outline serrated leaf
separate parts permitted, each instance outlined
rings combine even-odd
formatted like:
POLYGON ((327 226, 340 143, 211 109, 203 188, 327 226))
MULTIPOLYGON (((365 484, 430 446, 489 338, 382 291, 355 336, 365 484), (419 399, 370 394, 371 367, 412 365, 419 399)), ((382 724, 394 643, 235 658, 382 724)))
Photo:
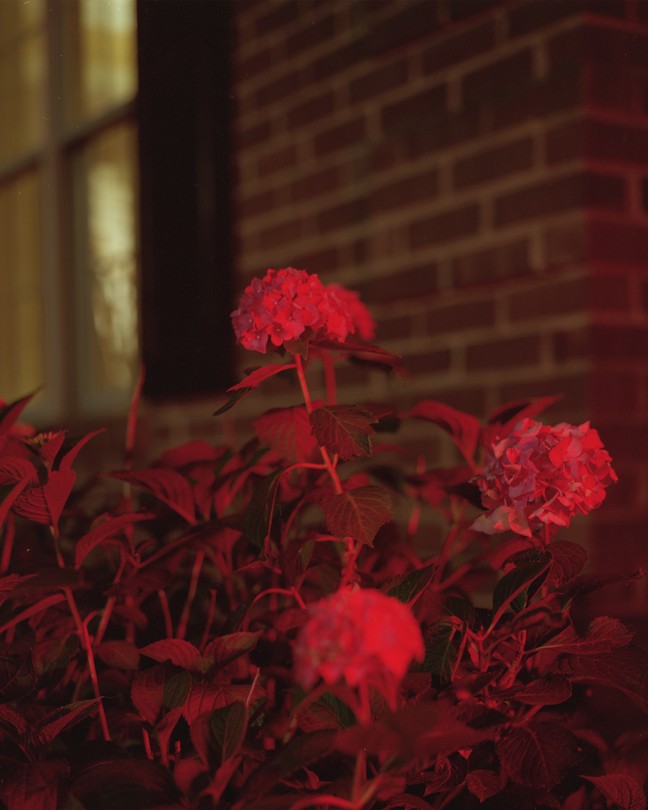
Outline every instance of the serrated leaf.
POLYGON ((559 540, 551 543, 547 546, 547 550, 551 556, 551 564, 547 579, 547 584, 553 587, 559 588, 575 579, 581 572, 587 563, 588 555, 584 548, 569 541, 559 540))
POLYGON ((91 699, 76 702, 64 706, 57 712, 57 716, 53 720, 50 716, 47 723, 40 727, 38 731, 38 739, 43 744, 49 744, 65 729, 77 723, 82 719, 97 710, 97 699, 91 699))
POLYGON ((262 548, 271 531, 274 503, 281 470, 275 470, 274 472, 262 478, 255 488, 245 513, 244 522, 244 534, 252 546, 258 549, 262 548))
POLYGON ((372 426, 379 421, 369 412, 356 406, 331 405, 317 408, 310 413, 310 421, 313 433, 320 446, 324 446, 329 452, 339 455, 340 459, 347 460, 362 456, 370 456, 372 452, 371 436, 376 433, 372 426))
POLYGON ((405 604, 409 604, 422 592, 432 579, 436 571, 436 567, 433 563, 402 575, 389 583, 385 590, 388 595, 394 597, 405 604))
POLYGON ((543 650, 549 649, 581 655, 591 655, 606 653, 629 644, 633 637, 633 632, 624 625, 617 619, 611 617, 599 616, 592 620, 584 636, 579 636, 572 624, 541 646, 543 650))
MULTIPOLYGON (((170 809, 182 806, 170 769, 142 758, 112 757, 90 762, 75 770, 69 791, 79 801, 86 810, 90 808, 122 808, 126 810, 141 810, 148 807, 165 808, 170 809)), ((47 810, 51 810, 56 804, 48 805, 47 810)))
POLYGON ((70 769, 68 763, 60 759, 54 760, 26 763, 3 758, 0 762, 0 771, 4 775, 0 782, 0 798, 6 806, 7 810, 50 810, 59 806, 59 791, 62 780, 67 777, 70 769))
POLYGON ((162 709, 164 698, 164 686, 167 676, 167 668, 159 664, 147 670, 139 670, 134 676, 131 686, 131 699, 136 709, 143 719, 151 725, 155 724, 162 709))
POLYGON ((476 769, 466 774, 466 786, 470 792, 482 802, 498 793, 502 787, 502 780, 500 774, 494 771, 485 769, 476 769))
POLYGON ((523 686, 519 689, 512 692, 512 696, 518 701, 527 705, 536 705, 540 706, 551 705, 557 705, 564 702, 570 698, 572 693, 572 689, 568 679, 563 676, 557 675, 550 675, 548 677, 531 681, 523 686))
POLYGON ((144 470, 116 472, 110 473, 109 477, 125 481, 148 492, 164 503, 188 522, 192 524, 196 523, 195 507, 193 495, 190 483, 184 476, 174 470, 159 468, 152 468, 144 470))
POLYGON ((173 664, 184 669, 190 670, 196 667, 200 657, 199 650, 191 643, 185 640, 179 639, 162 639, 139 649, 140 654, 144 655, 163 664, 167 660, 173 664))
POLYGON ((210 737, 211 746, 218 752, 218 758, 221 764, 236 755, 244 742, 247 731, 247 710, 244 703, 237 701, 212 712, 209 719, 210 737))
POLYGON ((583 777, 595 786, 609 801, 623 810, 646 810, 646 796, 640 783, 630 775, 624 774, 607 774, 602 776, 591 776, 583 775, 583 777))
POLYGON ((163 708, 173 710, 183 707, 189 695, 192 683, 191 676, 188 671, 183 669, 167 675, 164 682, 162 697, 162 704, 163 708))
POLYGON ((34 391, 28 395, 12 402, 8 404, 0 403, 0 437, 8 435, 13 426, 15 425, 22 412, 38 391, 34 391))
POLYGON ((500 406, 490 413, 487 420, 489 424, 505 425, 512 422, 514 424, 524 418, 533 419, 553 404, 561 399, 561 395, 552 395, 543 397, 531 399, 522 399, 506 403, 500 406))
POLYGON ((79 567, 90 552, 108 538, 113 538, 135 523, 152 519, 156 516, 149 512, 132 512, 109 517, 89 530, 78 542, 75 549, 75 566, 79 567))
POLYGON ((263 632, 259 631, 252 632, 242 631, 219 637, 211 641, 206 647, 203 653, 203 658, 208 660, 210 665, 214 665, 222 668, 240 656, 245 654, 253 649, 257 644, 263 632))
POLYGON ((576 737, 563 727, 551 722, 531 722, 527 725, 511 728, 495 745, 502 766, 512 780, 526 787, 551 789, 563 779, 579 760, 579 743, 576 737))
POLYGON ((308 734, 302 734, 294 737, 273 756, 266 760, 257 771, 253 773, 245 787, 244 792, 246 799, 256 797, 275 786, 279 781, 288 777, 300 768, 309 766, 331 753, 335 748, 337 733, 332 730, 324 730, 308 734))
POLYGON ((68 498, 72 491, 76 478, 76 473, 72 470, 54 470, 49 473, 48 479, 43 486, 31 486, 24 490, 14 502, 13 508, 16 513, 38 523, 51 526, 56 530, 59 520, 68 498))
POLYGON ((307 733, 328 729, 340 729, 350 727, 354 722, 354 717, 349 707, 335 695, 330 692, 325 692, 317 701, 310 703, 303 709, 297 706, 295 713, 300 729, 307 733))
POLYGON ((425 646, 425 657, 422 666, 423 671, 436 675, 442 683, 447 683, 451 680, 452 665, 456 657, 456 651, 454 645, 455 630, 451 622, 441 621, 435 624, 426 631, 424 636, 425 646))
POLYGON ((515 568, 501 578, 496 585, 493 596, 493 608, 495 612, 507 605, 513 612, 517 612, 526 606, 528 588, 548 569, 549 563, 540 561, 524 564, 515 568))
POLYGON ((10 456, 0 460, 0 487, 4 487, 11 486, 17 482, 22 481, 26 479, 26 485, 33 485, 38 484, 38 474, 35 466, 28 459, 14 456, 10 456))
POLYGON ((372 485, 351 490, 347 490, 340 494, 328 495, 321 499, 322 505, 328 530, 333 534, 340 537, 351 537, 365 545, 372 546, 379 528, 390 520, 392 516, 392 506, 390 494, 381 487, 372 485))
POLYGON ((448 433, 464 457, 470 464, 474 464, 474 457, 481 430, 481 424, 477 418, 438 401, 430 400, 423 400, 415 405, 407 415, 413 417, 432 422, 448 433))
POLYGON ((641 707, 644 712, 648 713, 648 652, 631 644, 606 654, 590 655, 570 655, 558 662, 558 667, 572 682, 591 683, 614 689, 623 693, 641 707))
POLYGON ((318 446, 312 434, 309 416, 304 406, 296 406, 284 408, 272 409, 266 412, 254 421, 254 427, 257 435, 263 444, 267 446, 289 462, 296 463, 310 460, 318 450, 318 446))

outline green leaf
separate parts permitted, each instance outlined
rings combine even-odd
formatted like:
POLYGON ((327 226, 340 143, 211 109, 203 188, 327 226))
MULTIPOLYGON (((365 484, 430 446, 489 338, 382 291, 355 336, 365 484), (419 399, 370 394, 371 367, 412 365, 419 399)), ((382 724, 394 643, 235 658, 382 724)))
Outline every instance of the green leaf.
POLYGON ((188 697, 192 683, 191 675, 185 670, 180 670, 166 679, 163 688, 162 706, 166 709, 174 709, 184 705, 188 697))
POLYGON ((244 534, 252 546, 258 549, 262 548, 271 530, 274 502, 281 470, 276 470, 263 478, 256 487, 252 496, 245 514, 244 523, 244 534))
POLYGON ((439 677, 442 683, 448 683, 451 679, 452 665, 456 658, 456 651, 454 645, 454 637, 457 631, 450 622, 440 620, 425 632, 425 657, 422 667, 423 671, 431 673, 439 677))
POLYGON ((246 705, 238 701, 212 712, 209 719, 210 744, 216 753, 220 764, 236 755, 244 742, 248 723, 246 705))
POLYGON ((345 491, 340 494, 328 495, 321 499, 327 526, 331 534, 341 537, 351 537, 358 541, 372 547, 379 528, 390 520, 392 515, 392 506, 391 497, 387 490, 375 485, 371 485, 345 491))
POLYGON ((263 632, 256 631, 254 632, 237 632, 219 637, 211 641, 204 650, 203 658, 208 660, 210 666, 214 665, 219 667, 223 667, 230 663, 238 657, 254 649, 263 632))
POLYGON ((331 405, 321 407, 312 411, 310 418, 313 432, 319 444, 345 461, 360 456, 370 456, 372 452, 371 436, 376 432, 371 425, 378 421, 373 414, 357 406, 331 405))
POLYGON ((512 780, 527 787, 550 789, 559 783, 579 760, 579 742, 573 734, 562 726, 552 722, 532 722, 527 725, 512 728, 496 745, 498 755, 502 766, 512 780))
POLYGON ((526 606, 528 597, 528 589, 540 575, 548 569, 549 562, 543 561, 523 564, 504 575, 496 585, 493 596, 493 611, 496 612, 506 605, 516 614, 526 606))
POLYGON ((432 579, 436 570, 435 564, 430 564, 402 575, 391 582, 386 590, 387 595, 394 597, 405 604, 409 604, 419 595, 432 579))

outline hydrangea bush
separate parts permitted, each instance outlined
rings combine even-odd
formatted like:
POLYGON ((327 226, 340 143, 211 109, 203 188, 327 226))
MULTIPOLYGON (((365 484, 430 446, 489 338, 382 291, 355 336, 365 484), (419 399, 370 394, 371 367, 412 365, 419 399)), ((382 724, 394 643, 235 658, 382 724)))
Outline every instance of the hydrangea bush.
POLYGON ((619 619, 599 614, 579 622, 583 600, 615 579, 587 571, 587 552, 567 537, 571 521, 599 506, 617 477, 596 430, 588 424, 544 426, 537 418, 556 398, 508 403, 482 422, 439 401, 423 400, 404 411, 370 403, 339 404, 335 369, 348 361, 398 372, 401 359, 373 344, 375 322, 357 294, 303 271, 287 267, 250 282, 231 318, 239 344, 267 357, 233 388, 215 418, 279 373, 293 380, 294 403, 258 415, 252 439, 239 448, 197 441, 167 450, 146 469, 131 464, 138 396, 131 411, 124 468, 107 474, 117 494, 106 503, 105 475, 78 486, 73 465, 93 434, 72 441, 63 430, 39 435, 18 420, 29 396, 0 410, 0 802, 6 810, 99 810, 151 808, 289 810, 310 808, 448 810, 554 810, 645 809, 648 750, 644 722, 631 729, 610 722, 600 703, 615 695, 626 712, 646 715, 648 656, 619 619), (449 435, 461 460, 451 469, 434 468, 398 449, 398 428, 411 419, 449 435), (430 509, 442 517, 448 530, 438 548, 428 541, 430 509), (314 380, 325 394, 319 400, 312 396, 314 380))

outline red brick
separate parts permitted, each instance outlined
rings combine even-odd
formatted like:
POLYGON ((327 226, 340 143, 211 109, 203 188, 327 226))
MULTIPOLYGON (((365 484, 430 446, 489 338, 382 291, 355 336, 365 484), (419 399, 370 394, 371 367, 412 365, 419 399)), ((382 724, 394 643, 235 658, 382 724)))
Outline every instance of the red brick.
POLYGON ((412 223, 409 228, 409 241, 412 249, 417 249, 456 240, 475 233, 479 226, 480 210, 478 204, 471 204, 437 214, 422 220, 412 223))
POLYGON ((294 145, 290 144, 260 158, 257 164, 259 174, 262 176, 274 173, 291 167, 296 164, 296 149, 294 145))
POLYGON ((373 70, 350 82, 349 89, 350 98, 353 103, 363 102, 401 86, 406 83, 408 76, 408 66, 406 60, 400 60, 373 70))
POLYGON ((450 366, 451 354, 449 350, 440 350, 438 351, 429 351, 423 354, 412 355, 408 355, 404 358, 404 362, 407 372, 416 376, 426 374, 437 373, 448 370, 450 366))
POLYGON ((329 78, 336 73, 343 71, 363 61, 367 56, 367 44, 366 39, 362 38, 356 40, 352 40, 340 48, 316 60, 311 66, 309 74, 310 80, 315 82, 319 82, 329 78))
POLYGON ((272 127, 270 121, 263 121, 238 133, 235 137, 237 147, 242 149, 254 146, 264 142, 268 140, 270 136, 272 127))
POLYGON ((595 260, 635 265, 645 268, 648 251, 648 227, 634 224, 615 222, 595 221, 588 223, 586 251, 587 257, 595 260))
POLYGON ((275 61, 276 55, 274 49, 269 47, 255 53, 246 59, 237 64, 235 70, 236 70, 235 77, 238 82, 244 82, 269 69, 275 61))
POLYGON ((562 32, 551 39, 546 47, 551 66, 567 62, 580 65, 588 61, 596 62, 599 66, 608 62, 617 70, 621 67, 647 69, 648 65, 648 35, 632 30, 619 29, 593 23, 586 23, 580 26, 562 32))
MULTIPOLYGON (((590 337, 592 356, 600 360, 606 359, 626 361, 630 360, 638 360, 643 361, 644 365, 648 365, 648 328, 637 326, 619 326, 596 324, 591 327, 591 333, 590 337)), ((648 448, 648 441, 644 446, 648 448)))
POLYGON ((508 308, 509 318, 513 321, 524 321, 538 318, 549 319, 553 316, 570 313, 587 311, 587 280, 582 278, 568 280, 550 281, 526 291, 510 295, 508 302, 508 308))
POLYGON ((480 300, 453 304, 437 307, 429 311, 426 318, 426 333, 432 334, 461 332, 477 328, 493 326, 495 318, 495 309, 493 300, 480 300))
POLYGON ((291 220, 287 222, 280 223, 260 231, 257 237, 257 247, 261 249, 273 247, 284 244, 289 244, 301 235, 301 224, 299 220, 291 220))
POLYGON ((337 167, 330 167, 304 176, 294 181, 291 185, 291 199, 297 202, 316 197, 330 192, 334 190, 338 187, 339 183, 338 171, 337 167))
POLYGON ((396 5, 398 12, 371 26, 367 36, 368 43, 368 53, 372 56, 382 55, 387 51, 402 47, 415 42, 435 31, 440 27, 437 15, 438 5, 427 0, 409 0, 409 3, 396 5))
POLYGON ((633 105, 636 78, 621 66, 610 64, 600 65, 596 63, 589 63, 584 66, 585 100, 589 107, 623 112, 631 110, 633 105))
POLYGON ((368 206, 366 198, 360 198, 323 210, 317 217, 318 231, 323 234, 361 222, 367 219, 368 213, 368 206))
POLYGON ((312 21, 286 39, 285 50, 286 58, 289 59, 305 50, 313 48, 332 38, 335 34, 335 18, 332 14, 318 20, 312 21))
POLYGON ((436 85, 398 102, 386 106, 383 110, 381 116, 382 127, 386 132, 405 131, 419 128, 422 120, 438 117, 440 112, 445 109, 446 101, 446 85, 436 85))
POLYGON ((503 403, 531 397, 538 397, 556 395, 560 395, 561 399, 551 407, 550 415, 553 422, 563 418, 569 421, 579 421, 584 417, 587 407, 586 399, 589 377, 588 373, 581 372, 565 376, 539 377, 537 376, 530 380, 518 381, 504 384, 499 387, 499 401, 503 403))
MULTIPOLYGON (((409 337, 412 332, 412 319, 410 315, 401 315, 392 317, 382 318, 377 325, 377 338, 382 341, 385 340, 391 340, 398 338, 409 337)), ((363 298, 366 304, 371 307, 372 298, 363 298)))
POLYGON ((255 101, 257 107, 263 107, 280 101, 293 94, 305 84, 305 78, 303 73, 289 72, 261 87, 255 92, 255 101))
POLYGON ((286 0, 286 2, 279 3, 275 2, 270 4, 268 3, 261 4, 262 12, 258 17, 255 23, 255 29, 257 34, 265 34, 271 31, 274 31, 294 21, 299 15, 299 10, 301 3, 297 0, 286 0))
POLYGON ((419 203, 425 200, 435 198, 438 194, 438 172, 435 168, 381 187, 372 193, 370 200, 371 209, 375 212, 382 212, 396 208, 400 208, 419 203))
POLYGON ((314 139, 314 147, 316 156, 322 156, 355 144, 365 139, 366 135, 366 123, 364 118, 356 118, 320 133, 314 139))
POLYGON ((537 2, 537 0, 527 0, 508 10, 507 16, 509 37, 517 37, 551 25, 565 18, 580 14, 582 10, 582 0, 560 0, 560 2, 537 2))
POLYGON ((451 20, 455 22, 461 21, 465 21, 471 18, 476 18, 488 13, 494 8, 501 5, 501 0, 451 0, 447 8, 451 20))
POLYGON ((591 311, 598 314, 607 313, 629 311, 631 304, 631 296, 627 278, 615 275, 591 275, 588 279, 588 305, 591 311))
POLYGON ((487 99, 498 99, 508 96, 517 96, 526 91, 532 79, 532 55, 530 49, 525 49, 506 57, 498 60, 467 74, 462 81, 462 92, 464 100, 477 98, 482 102, 487 99))
POLYGON ((470 345, 466 348, 466 367, 469 371, 480 370, 499 369, 515 367, 529 367, 538 363, 540 356, 540 340, 537 334, 508 338, 503 338, 483 343, 470 345))
POLYGON ((363 300, 379 303, 386 303, 414 299, 432 295, 438 291, 438 270, 435 263, 428 263, 406 268, 397 272, 355 285, 363 300))
POLYGON ((328 90, 303 102, 288 110, 286 117, 288 124, 291 128, 300 127, 313 122, 323 117, 330 115, 334 108, 334 97, 332 92, 328 90))
POLYGON ((584 206, 621 211, 625 204, 625 179, 620 177, 589 172, 578 173, 540 182, 501 196, 495 200, 495 225, 501 226, 527 219, 549 215, 554 213, 584 206))
POLYGON ((422 52, 423 70, 425 74, 434 73, 460 63, 494 47, 495 43, 495 20, 488 19, 478 25, 446 36, 422 52))
POLYGON ((557 363, 563 363, 578 360, 584 360, 588 359, 590 346, 589 347, 588 331, 584 328, 577 329, 561 330, 554 333, 551 337, 551 346, 552 356, 557 363))
POLYGON ((493 108, 492 113, 493 129, 498 130, 518 125, 529 120, 544 119, 551 114, 574 108, 581 104, 583 92, 583 83, 581 77, 581 68, 571 65, 554 70, 540 80, 532 80, 520 93, 506 95, 492 99, 493 108))
POLYGON ((474 105, 468 108, 450 112, 441 112, 438 116, 421 120, 418 125, 411 133, 407 133, 407 156, 411 159, 415 160, 426 155, 440 151, 477 138, 485 133, 486 129, 480 106, 474 105))
POLYGON ((287 260, 288 264, 299 269, 306 269, 308 272, 320 274, 326 282, 326 274, 339 268, 339 252, 337 248, 333 247, 313 252, 291 256, 287 260))
POLYGON ((533 140, 529 138, 524 138, 516 141, 505 143, 497 147, 475 153, 456 162, 453 168, 453 181, 455 188, 465 188, 530 168, 533 162, 533 140))
POLYGON ((607 414, 618 417, 619 413, 631 416, 638 410, 638 377, 631 373, 614 371, 609 369, 601 370, 594 369, 590 376, 589 393, 592 411, 597 414, 607 414))
POLYGON ((559 125, 547 131, 545 138, 545 148, 546 160, 550 165, 567 161, 573 159, 580 159, 583 155, 584 133, 585 123, 580 116, 578 118, 559 125))
POLYGON ((584 143, 583 148, 583 157, 600 159, 626 163, 648 164, 648 128, 634 127, 598 121, 588 121, 583 128, 584 143))
POLYGON ((543 230, 543 252, 546 269, 566 264, 583 258, 586 254, 586 230, 584 221, 581 217, 578 221, 565 225, 549 226, 543 230))
POLYGON ((266 213, 274 209, 275 201, 274 193, 270 191, 266 191, 251 196, 239 202, 238 211, 239 216, 253 218, 258 215, 266 213))
POLYGON ((456 257, 452 262, 452 272, 453 286, 457 287, 487 283, 499 283, 503 278, 527 275, 529 266, 529 247, 527 241, 523 239, 500 243, 492 247, 475 250, 456 257))

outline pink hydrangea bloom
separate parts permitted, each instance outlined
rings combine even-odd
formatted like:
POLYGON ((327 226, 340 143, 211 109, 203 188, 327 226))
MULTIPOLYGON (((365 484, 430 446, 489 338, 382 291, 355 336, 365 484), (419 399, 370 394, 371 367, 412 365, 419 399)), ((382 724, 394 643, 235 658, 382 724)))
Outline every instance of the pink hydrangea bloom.
POLYGON ((336 298, 340 304, 349 315, 353 325, 353 333, 357 335, 364 340, 369 341, 373 340, 376 330, 376 324, 370 312, 360 299, 359 293, 339 285, 332 284, 327 287, 328 293, 336 298))
POLYGON ((532 536, 533 532, 544 526, 567 526, 574 514, 585 514, 599 506, 605 498, 605 488, 618 479, 611 465, 611 458, 603 446, 597 432, 586 422, 578 426, 562 423, 552 427, 525 418, 504 438, 490 445, 482 472, 476 480, 482 495, 482 502, 487 511, 474 522, 473 528, 488 533, 510 530, 525 536, 532 536))
POLYGON ((423 660, 424 648, 420 627, 408 607, 395 598, 376 590, 346 587, 310 606, 310 617, 302 628, 296 641, 294 653, 296 679, 306 689, 310 689, 321 677, 328 685, 343 681, 354 687, 364 683, 374 686, 390 699, 413 659, 423 660))
POLYGON ((361 335, 368 330, 368 312, 363 314, 364 307, 351 292, 337 287, 323 285, 317 275, 290 267, 277 270, 269 269, 263 278, 255 278, 246 288, 240 300, 239 306, 231 315, 236 338, 245 348, 265 353, 269 343, 277 348, 295 339, 324 338, 341 342, 358 329, 361 335))

